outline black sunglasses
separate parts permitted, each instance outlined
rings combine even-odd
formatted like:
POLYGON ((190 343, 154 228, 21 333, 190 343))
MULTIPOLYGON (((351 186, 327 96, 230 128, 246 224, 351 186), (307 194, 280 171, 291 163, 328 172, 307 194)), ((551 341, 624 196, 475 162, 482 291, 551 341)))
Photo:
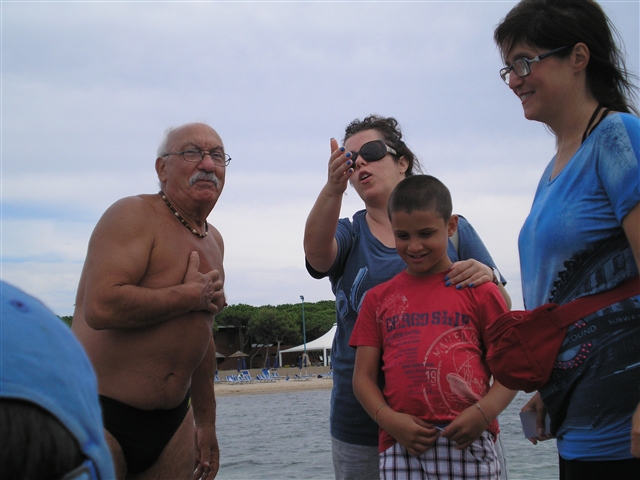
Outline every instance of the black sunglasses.
POLYGON ((392 148, 387 145, 381 140, 375 140, 363 144, 358 152, 351 151, 353 163, 360 155, 365 161, 370 162, 377 161, 385 157, 387 153, 390 153, 397 156, 397 152, 392 148))

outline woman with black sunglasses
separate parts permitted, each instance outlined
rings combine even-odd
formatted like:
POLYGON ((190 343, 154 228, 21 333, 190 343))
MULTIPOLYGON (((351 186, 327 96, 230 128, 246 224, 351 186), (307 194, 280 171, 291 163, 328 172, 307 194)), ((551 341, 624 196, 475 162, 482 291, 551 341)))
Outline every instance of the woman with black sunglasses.
MULTIPOLYGON (((600 6, 593 0, 523 0, 512 9, 493 34, 506 66, 500 70, 501 77, 519 98, 526 118, 544 123, 556 137, 557 151, 542 176, 528 217, 520 233, 519 243, 524 306, 530 310, 550 302, 565 304, 576 298, 612 289, 624 281, 638 275, 640 260, 640 120, 631 100, 636 94, 624 66, 623 58, 612 34, 615 30, 600 6)), ((640 297, 631 297, 587 317, 569 328, 549 381, 522 410, 537 411, 538 437, 531 439, 532 443, 549 438, 543 430, 545 412, 551 416, 551 433, 557 438, 560 478, 568 480, 611 479, 640 479, 640 461, 631 455, 640 456, 640 415, 638 405, 640 396, 640 297)))
MULTIPOLYGON (((418 160, 402 140, 402 133, 396 119, 372 115, 362 120, 354 120, 346 129, 342 147, 332 138, 328 170, 328 178, 313 207, 306 222, 304 241, 307 269, 314 278, 329 277, 336 298, 337 328, 331 355, 334 384, 331 399, 330 423, 334 469, 337 479, 379 479, 378 426, 368 415, 354 396, 352 385, 355 351, 348 344, 361 302, 367 290, 391 278, 407 267, 395 250, 395 242, 387 212, 387 201, 394 187, 404 178, 421 170, 418 160), (366 207, 351 218, 339 219, 343 196, 350 181, 366 207)), ((450 243, 448 253, 455 263, 446 280, 451 288, 469 288, 492 280, 498 284, 509 306, 510 299, 503 286, 504 280, 495 267, 495 263, 471 225, 460 215, 456 246, 450 243)))

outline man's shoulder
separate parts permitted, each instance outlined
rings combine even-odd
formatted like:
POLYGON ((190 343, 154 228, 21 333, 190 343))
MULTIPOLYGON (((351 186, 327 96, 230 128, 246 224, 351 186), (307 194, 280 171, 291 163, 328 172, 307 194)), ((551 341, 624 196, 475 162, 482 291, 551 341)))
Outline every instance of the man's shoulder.
POLYGON ((136 195, 122 198, 113 203, 103 214, 97 224, 94 232, 111 237, 127 236, 127 232, 139 236, 151 233, 155 224, 154 219, 159 208, 154 202, 153 196, 149 195, 136 195))
POLYGON ((105 216, 116 214, 121 218, 124 218, 132 216, 145 216, 151 214, 155 209, 160 197, 156 195, 141 194, 139 195, 124 197, 114 202, 105 212, 105 216))
POLYGON ((149 208, 158 203, 161 198, 159 195, 143 194, 139 194, 137 195, 129 196, 121 198, 113 203, 111 207, 124 207, 131 208, 129 207, 140 208, 149 208))
POLYGON ((209 226, 209 235, 214 241, 217 244, 221 251, 223 251, 224 247, 224 243, 223 238, 221 234, 218 229, 211 224, 212 223, 207 222, 209 226))

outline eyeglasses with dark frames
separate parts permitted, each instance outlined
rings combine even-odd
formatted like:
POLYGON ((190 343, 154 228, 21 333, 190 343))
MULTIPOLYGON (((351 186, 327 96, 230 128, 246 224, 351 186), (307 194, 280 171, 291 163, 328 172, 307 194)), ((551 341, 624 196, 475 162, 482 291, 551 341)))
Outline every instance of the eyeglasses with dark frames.
POLYGON ((366 162, 371 162, 380 160, 390 153, 397 156, 397 151, 387 145, 381 140, 373 140, 362 145, 359 151, 351 151, 353 163, 360 155, 366 162))
POLYGON ((561 51, 570 47, 566 46, 563 46, 537 56, 534 59, 520 58, 514 61, 510 66, 502 68, 500 71, 500 75, 504 82, 509 86, 510 74, 512 70, 518 77, 526 77, 531 73, 531 69, 530 65, 531 63, 540 61, 561 51))
POLYGON ((173 155, 182 155, 184 160, 190 163, 198 163, 202 161, 205 155, 209 155, 216 166, 225 167, 230 163, 231 157, 220 150, 213 150, 205 151, 198 149, 188 149, 181 152, 173 152, 162 155, 162 157, 165 157, 173 155))

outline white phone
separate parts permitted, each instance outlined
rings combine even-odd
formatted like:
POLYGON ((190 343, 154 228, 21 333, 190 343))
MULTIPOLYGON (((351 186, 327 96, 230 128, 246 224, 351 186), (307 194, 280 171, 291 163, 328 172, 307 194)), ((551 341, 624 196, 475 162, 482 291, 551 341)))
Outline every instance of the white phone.
MULTIPOLYGON (((537 431, 536 425, 537 413, 534 411, 525 411, 520 413, 520 417, 525 438, 533 438, 537 437, 537 431)), ((550 418, 547 413, 545 423, 545 434, 550 434, 550 418)))

